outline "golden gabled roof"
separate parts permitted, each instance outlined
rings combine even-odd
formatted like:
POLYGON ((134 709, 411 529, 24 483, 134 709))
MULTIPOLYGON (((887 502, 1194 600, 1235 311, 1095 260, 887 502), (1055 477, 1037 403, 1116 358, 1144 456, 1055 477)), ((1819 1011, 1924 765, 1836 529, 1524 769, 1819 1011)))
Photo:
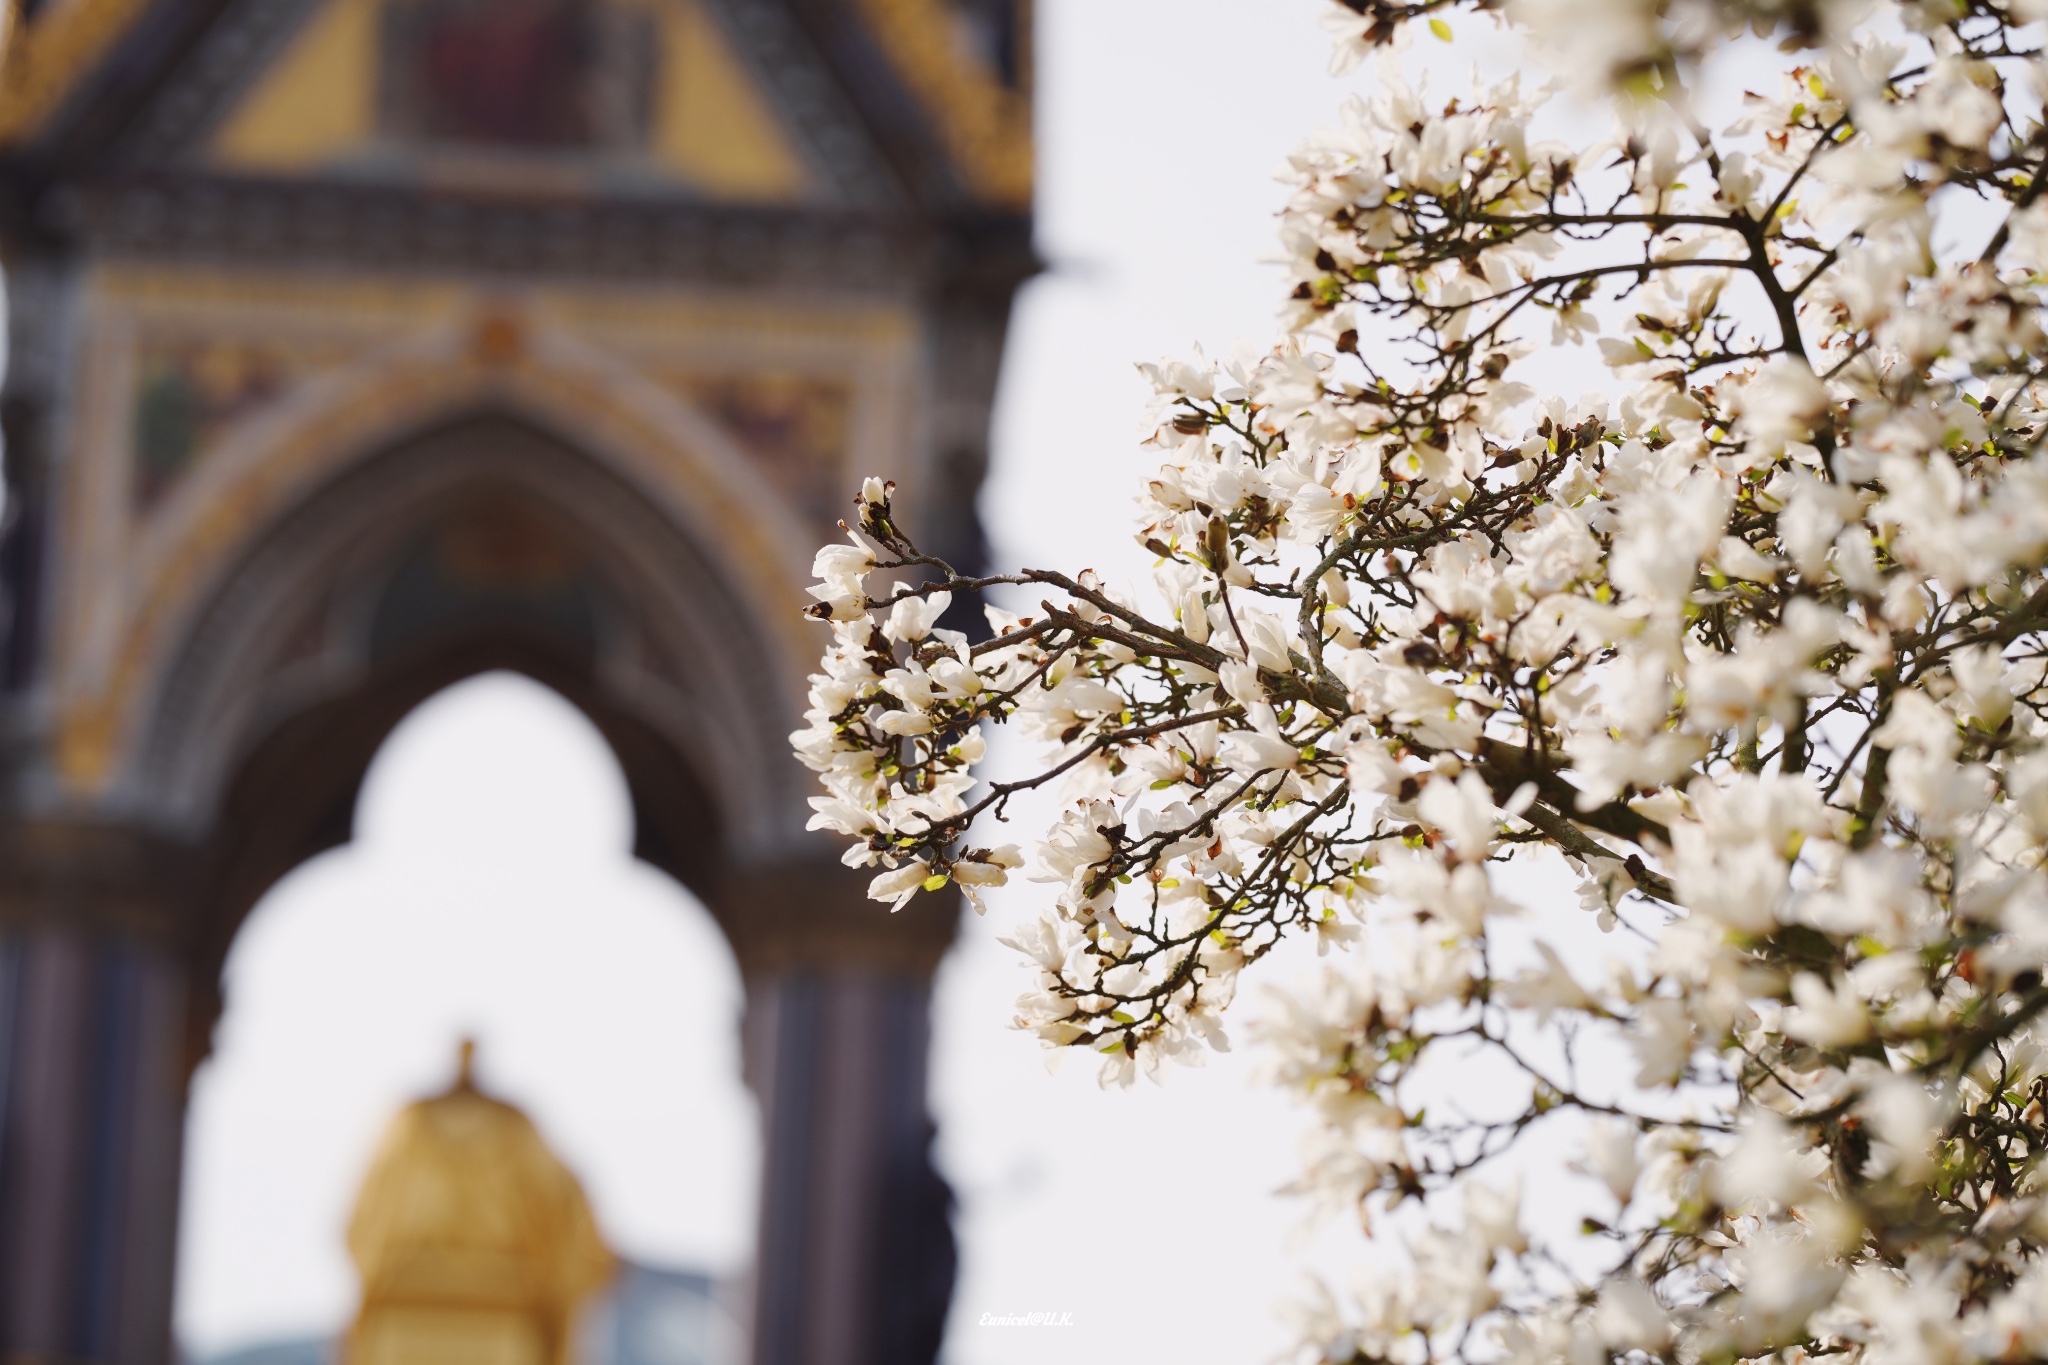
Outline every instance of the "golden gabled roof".
POLYGON ((24 23, 19 17, 19 0, 0 0, 5 6, 4 47, 0 47, 0 146, 20 142, 41 126, 85 76, 101 60, 144 11, 150 0, 69 0, 24 23))
MULTIPOLYGON (((1010 210, 1028 208, 1034 183, 1029 79, 1012 87, 979 56, 961 50, 949 0, 853 0, 853 5, 904 84, 925 109, 973 194, 1010 210)), ((68 0, 23 23, 18 19, 20 0, 0 1, 0 148, 30 140, 141 18, 152 0, 68 0)))
POLYGON ((1027 88, 1010 88, 984 63, 964 55, 956 42, 947 0, 857 0, 857 6, 906 84, 934 117, 947 146, 977 196, 1019 210, 1030 205, 1034 176, 1031 110, 1027 88))

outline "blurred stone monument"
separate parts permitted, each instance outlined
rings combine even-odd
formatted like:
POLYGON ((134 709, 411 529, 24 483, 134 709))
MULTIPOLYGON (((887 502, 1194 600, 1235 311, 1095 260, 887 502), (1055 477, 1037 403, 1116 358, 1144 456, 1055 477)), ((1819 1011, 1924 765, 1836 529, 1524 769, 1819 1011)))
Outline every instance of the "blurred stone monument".
POLYGON ((482 669, 521 669, 581 706, 611 742, 632 789, 638 854, 691 887, 724 926, 746 981, 745 1058, 766 1141, 748 1348, 758 1365, 924 1365, 934 1355, 953 1276, 947 1192, 930 1167, 924 1079, 929 977, 954 927, 950 905, 878 915, 824 838, 804 834, 808 780, 785 751, 819 635, 799 617, 810 558, 863 473, 894 477, 922 499, 905 513, 932 548, 966 564, 981 553, 973 506, 1009 301, 1031 260, 1028 24, 1022 0, 9 0, 0 75, 0 253, 8 299, 4 530, 0 530, 0 1359, 166 1365, 186 1087, 221 1011, 220 967, 246 911, 293 866, 349 838, 357 783, 389 728, 430 693, 482 669))

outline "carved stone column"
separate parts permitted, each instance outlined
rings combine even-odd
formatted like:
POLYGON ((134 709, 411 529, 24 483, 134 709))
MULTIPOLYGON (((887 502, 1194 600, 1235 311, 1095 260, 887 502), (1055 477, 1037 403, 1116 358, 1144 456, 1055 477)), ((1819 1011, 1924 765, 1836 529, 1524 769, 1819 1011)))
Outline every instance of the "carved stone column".
POLYGON ((931 976, 952 932, 957 905, 942 897, 893 918, 863 895, 865 879, 831 866, 801 865, 742 879, 721 902, 747 981, 745 1066, 764 1118, 764 1162, 752 1323, 754 1365, 930 1365, 938 1349, 955 1276, 950 1192, 931 1164, 932 1126, 925 1098, 931 976))
MULTIPOLYGON (((0 1103, 0 1358, 10 1362, 166 1365, 172 1360, 171 1313, 186 1073, 186 995, 183 964, 160 930, 159 908, 146 903, 151 880, 130 880, 155 860, 117 833, 41 827, 11 829, 0 849, 0 1103)), ((155 885, 176 879, 159 863, 155 885)))

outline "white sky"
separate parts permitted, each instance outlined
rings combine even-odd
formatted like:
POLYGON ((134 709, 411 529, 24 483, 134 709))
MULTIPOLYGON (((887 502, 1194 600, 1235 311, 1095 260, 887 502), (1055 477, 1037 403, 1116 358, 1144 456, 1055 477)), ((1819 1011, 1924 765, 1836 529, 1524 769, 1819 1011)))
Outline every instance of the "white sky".
MULTIPOLYGON (((737 972, 709 917, 663 876, 630 862, 624 785, 599 736, 570 706, 526 680, 496 675, 455 687, 413 713, 384 747, 365 786, 356 842, 298 870, 258 907, 229 959, 227 1013, 194 1089, 178 1306, 180 1333, 195 1352, 339 1327, 353 1303, 340 1227, 373 1138, 398 1103, 445 1083, 460 1032, 480 1035, 484 1083, 525 1105, 587 1182, 609 1237, 630 1256, 730 1268, 749 1253, 756 1135, 736 1061, 737 972)), ((1132 362, 1270 336, 1278 289, 1266 256, 1282 191, 1270 174, 1301 135, 1333 115, 1347 87, 1328 79, 1316 0, 1040 0, 1040 248, 1053 266, 1020 300, 1002 391, 986 513, 1003 559, 1127 572, 1149 561, 1129 543, 1129 491, 1155 461, 1135 444, 1146 393, 1132 362)), ((959 1192, 963 1266, 945 1358, 953 1365, 1172 1359, 1185 1365, 1269 1360, 1287 1341, 1272 1306, 1302 1275, 1289 1236, 1300 1212, 1271 1194, 1292 1173, 1299 1118, 1281 1096, 1254 1083, 1242 1052, 1156 1089, 1102 1095, 1084 1059, 1049 1076, 1034 1042, 1006 1028, 1022 972, 993 936, 1026 905, 1013 896, 966 930, 938 985, 933 1103, 941 1124, 940 1160, 959 1192), (1076 1325, 1055 1335, 977 1326, 982 1313, 1071 1312, 1076 1325)))

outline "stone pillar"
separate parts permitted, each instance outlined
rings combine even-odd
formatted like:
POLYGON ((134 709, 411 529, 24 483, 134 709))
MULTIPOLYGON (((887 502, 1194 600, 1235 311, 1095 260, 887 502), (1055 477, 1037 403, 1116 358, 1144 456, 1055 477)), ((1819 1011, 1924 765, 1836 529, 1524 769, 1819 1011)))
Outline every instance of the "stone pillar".
POLYGON ((744 1061, 763 1114, 764 1156, 752 1315, 753 1365, 930 1365, 937 1355, 952 1290, 955 1264, 950 1191, 931 1164, 933 1131, 926 1095, 931 975, 953 929, 957 905, 944 897, 895 917, 862 895, 865 879, 800 864, 773 876, 749 879, 745 897, 724 899, 747 983, 744 1061))
MULTIPOLYGON (((48 249, 27 250, 5 242, 8 234, 0 224, 0 264, 5 266, 7 349, 4 383, 0 383, 0 480, 4 480, 4 507, 0 507, 0 786, 11 786, 15 776, 6 760, 20 722, 10 699, 29 691, 37 681, 49 587, 46 562, 52 530, 49 488, 63 435, 60 415, 65 407, 80 306, 76 267, 48 249)), ((0 789, 0 808, 15 794, 0 789)))
POLYGON ((185 972, 161 907, 145 900, 176 884, 176 874, 138 842, 115 831, 0 824, 0 1361, 41 1364, 170 1365, 174 1261, 189 1042, 185 972))
POLYGON ((181 971, 166 955, 131 940, 47 927, 0 935, 0 1358, 8 1361, 166 1365, 172 1360, 171 1315, 184 1097, 185 1006, 181 971))

